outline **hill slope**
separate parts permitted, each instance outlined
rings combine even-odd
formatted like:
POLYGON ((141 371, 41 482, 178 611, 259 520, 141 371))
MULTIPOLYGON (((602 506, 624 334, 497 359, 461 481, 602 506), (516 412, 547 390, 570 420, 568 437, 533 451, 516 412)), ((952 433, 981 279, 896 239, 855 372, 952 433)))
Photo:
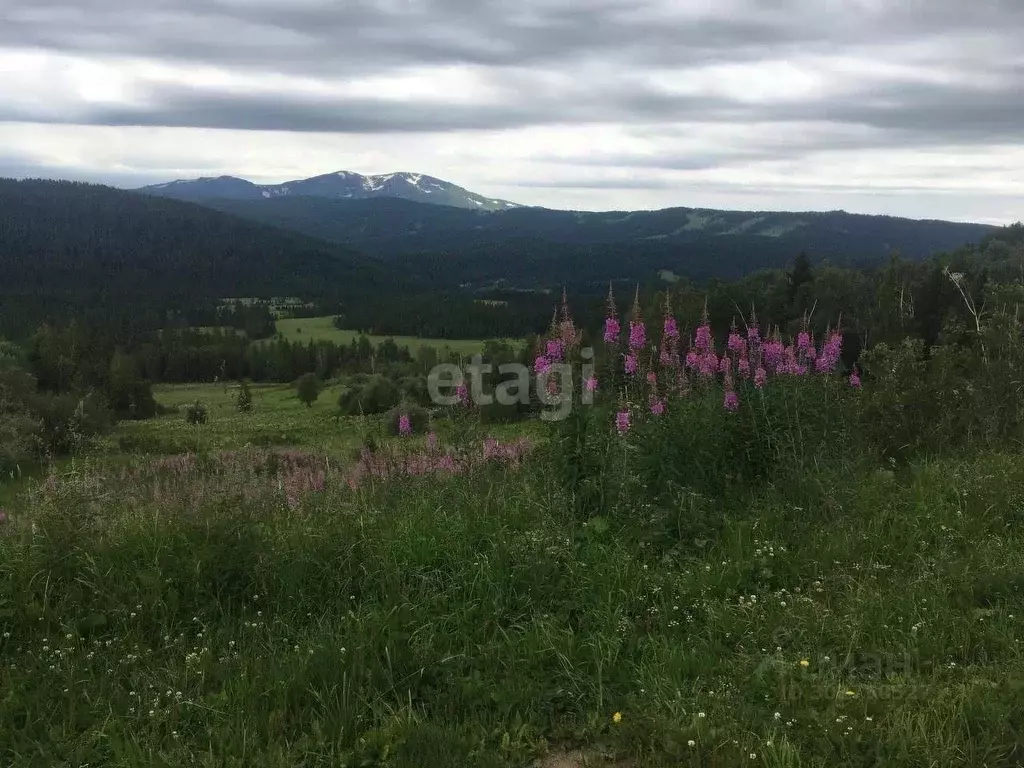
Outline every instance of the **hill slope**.
POLYGON ((474 210, 504 210, 518 207, 514 203, 482 196, 446 181, 422 174, 403 172, 366 176, 346 170, 305 179, 274 185, 258 185, 243 179, 227 176, 176 181, 144 187, 138 190, 147 194, 195 202, 203 202, 214 199, 253 200, 310 197, 338 200, 403 199, 434 205, 449 206, 474 210))
POLYGON ((804 249, 816 260, 828 258, 837 263, 880 263, 895 249, 914 260, 979 240, 997 229, 986 225, 851 214, 843 212, 808 213, 746 212, 675 208, 651 211, 589 213, 532 208, 487 212, 425 205, 398 199, 347 201, 295 197, 251 200, 207 200, 205 204, 252 219, 356 247, 378 257, 408 260, 412 254, 432 254, 443 260, 452 276, 475 280, 509 278, 526 273, 541 282, 645 276, 653 270, 670 269, 697 279, 740 276, 756 269, 783 266, 804 249))
POLYGON ((159 314, 227 296, 274 295, 333 298, 370 295, 389 289, 393 282, 382 265, 346 248, 252 222, 192 204, 146 196, 96 185, 33 180, 19 181, 0 179, 0 298, 0 329, 87 310, 152 323, 159 314))

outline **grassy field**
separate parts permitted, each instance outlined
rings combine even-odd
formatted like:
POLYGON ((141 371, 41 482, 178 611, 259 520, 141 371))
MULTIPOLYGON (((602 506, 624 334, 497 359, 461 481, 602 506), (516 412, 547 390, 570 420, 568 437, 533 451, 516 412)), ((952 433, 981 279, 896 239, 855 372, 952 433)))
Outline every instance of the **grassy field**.
MULTIPOLYGON (((146 421, 122 422, 114 434, 103 439, 96 451, 115 456, 120 453, 174 454, 189 451, 235 450, 247 447, 272 447, 295 448, 338 457, 347 457, 360 446, 367 434, 382 440, 384 428, 381 416, 339 416, 338 399, 344 387, 342 383, 331 381, 310 408, 298 401, 294 386, 290 384, 251 385, 253 411, 241 414, 236 408, 237 384, 225 386, 214 384, 161 385, 154 388, 154 396, 160 404, 180 411, 146 421), (184 407, 199 400, 208 409, 208 422, 202 426, 189 425, 184 418, 184 407)), ((486 433, 505 440, 523 432, 536 432, 535 425, 491 425, 486 433)), ((437 432, 444 437, 450 430, 450 424, 442 420, 437 423, 437 432)))
MULTIPOLYGON (((326 340, 341 344, 349 344, 361 334, 356 331, 337 329, 333 323, 333 316, 322 317, 281 319, 276 322, 278 332, 290 341, 326 340)), ((388 337, 371 335, 367 337, 374 346, 391 337, 398 346, 407 346, 413 354, 420 346, 430 346, 441 350, 448 348, 458 354, 469 356, 483 350, 482 340, 463 340, 431 339, 403 336, 388 337)))
MULTIPOLYGON (((587 470, 546 425, 528 425, 539 443, 526 462, 479 458, 481 433, 446 424, 425 472, 423 438, 393 438, 382 452, 402 473, 353 481, 352 456, 366 424, 334 417, 334 391, 306 410, 288 387, 256 387, 253 414, 236 413, 231 390, 206 385, 158 389, 162 405, 209 404, 210 423, 192 428, 179 413, 122 427, 89 455, 61 466, 50 480, 28 483, 10 503, 0 539, 0 764, 16 766, 454 766, 629 767, 1020 766, 1024 760, 1024 459, 1018 451, 984 451, 881 469, 846 453, 858 449, 841 430, 825 444, 791 447, 811 460, 790 472, 784 455, 771 482, 723 494, 658 489, 658 478, 680 465, 669 450, 688 441, 733 456, 714 426, 741 424, 721 408, 720 395, 688 402, 591 455, 599 468, 587 470), (578 513, 586 484, 565 484, 567 467, 605 480, 625 468, 623 490, 594 514, 578 513), (644 439, 663 465, 643 474, 644 439)), ((812 441, 816 424, 803 405, 798 433, 812 441)), ((828 413, 842 414, 858 400, 851 395, 828 413)))

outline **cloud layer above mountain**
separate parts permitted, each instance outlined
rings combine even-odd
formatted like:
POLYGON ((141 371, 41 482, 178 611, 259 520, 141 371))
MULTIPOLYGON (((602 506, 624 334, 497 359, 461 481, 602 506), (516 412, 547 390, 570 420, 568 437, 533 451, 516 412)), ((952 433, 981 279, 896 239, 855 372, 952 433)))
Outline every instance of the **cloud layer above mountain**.
POLYGON ((131 185, 180 177, 231 174, 269 183, 345 168, 365 173, 410 169, 444 178, 476 191, 529 204, 595 209, 688 205, 748 208, 835 208, 926 217, 1007 221, 1024 218, 1024 5, 1018 0, 670 0, 346 0, 6 0, 0 41, 0 175, 62 176, 131 185))

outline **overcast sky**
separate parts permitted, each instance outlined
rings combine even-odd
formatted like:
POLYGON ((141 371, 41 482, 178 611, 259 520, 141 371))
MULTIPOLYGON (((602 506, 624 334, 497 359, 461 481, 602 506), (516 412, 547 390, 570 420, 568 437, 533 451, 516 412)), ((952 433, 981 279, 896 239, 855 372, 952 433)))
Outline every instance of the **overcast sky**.
POLYGON ((70 178, 133 186, 172 179, 230 174, 269 184, 343 169, 372 174, 406 169, 439 177, 484 194, 533 205, 594 210, 683 206, 846 211, 1007 223, 1024 218, 1024 0, 0 0, 0 175, 70 178))

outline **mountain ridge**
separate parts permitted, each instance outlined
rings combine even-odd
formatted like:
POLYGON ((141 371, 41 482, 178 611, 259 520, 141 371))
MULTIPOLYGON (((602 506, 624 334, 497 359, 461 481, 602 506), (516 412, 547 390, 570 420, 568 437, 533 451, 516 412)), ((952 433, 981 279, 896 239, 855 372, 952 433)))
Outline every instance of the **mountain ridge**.
POLYGON ((243 217, 354 247, 380 256, 429 251, 456 254, 471 247, 529 240, 572 246, 613 245, 676 247, 684 252, 696 244, 723 246, 739 241, 787 249, 794 255, 802 249, 821 257, 883 259, 896 250, 915 260, 978 240, 999 228, 991 225, 864 215, 837 211, 815 212, 732 211, 678 207, 647 211, 580 212, 527 207, 490 212, 432 206, 406 200, 383 198, 349 201, 291 197, 255 200, 212 199, 203 204, 243 217))
POLYGON ((522 207, 515 203, 481 195, 444 180, 425 174, 403 171, 372 175, 363 175, 355 172, 344 170, 276 184, 259 184, 234 176, 201 177, 194 179, 182 179, 145 186, 132 191, 151 195, 199 203, 215 199, 246 200, 276 199, 288 197, 312 197, 343 201, 385 198, 403 199, 427 204, 488 211, 506 210, 522 207))

